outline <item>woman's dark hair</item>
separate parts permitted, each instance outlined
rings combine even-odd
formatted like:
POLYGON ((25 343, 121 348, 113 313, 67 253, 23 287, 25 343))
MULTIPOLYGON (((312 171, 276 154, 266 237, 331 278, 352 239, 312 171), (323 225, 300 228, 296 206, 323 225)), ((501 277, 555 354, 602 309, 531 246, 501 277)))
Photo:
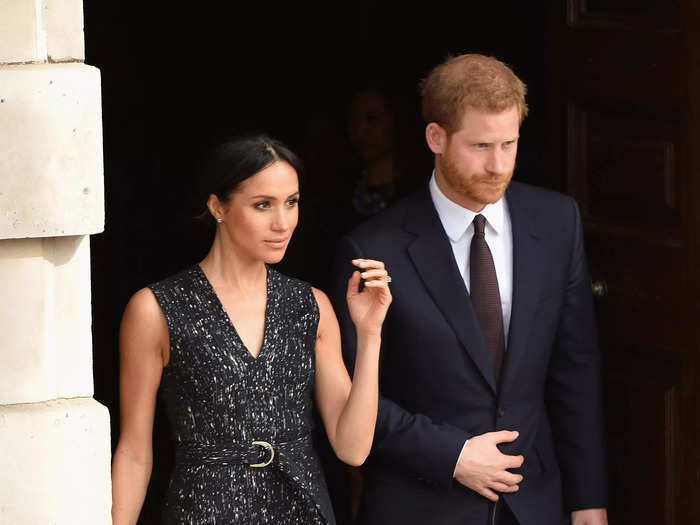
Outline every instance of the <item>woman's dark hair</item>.
POLYGON ((197 170, 197 184, 201 201, 200 214, 196 217, 201 220, 212 219, 205 202, 210 194, 215 194, 221 202, 225 204, 229 201, 232 194, 243 181, 276 162, 283 161, 289 164, 300 176, 302 168, 302 164, 300 158, 284 144, 280 141, 265 134, 257 134, 233 138, 228 138, 217 142, 205 152, 197 170))

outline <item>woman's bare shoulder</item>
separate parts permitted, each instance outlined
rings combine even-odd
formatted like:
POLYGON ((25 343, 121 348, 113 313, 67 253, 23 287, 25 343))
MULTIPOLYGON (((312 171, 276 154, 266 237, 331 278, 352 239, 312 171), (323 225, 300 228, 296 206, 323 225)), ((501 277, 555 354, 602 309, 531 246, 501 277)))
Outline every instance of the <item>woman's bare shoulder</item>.
POLYGON ((163 312, 151 288, 145 287, 134 293, 126 305, 122 319, 120 333, 123 344, 125 339, 132 341, 138 341, 142 343, 153 343, 161 350, 167 347, 168 335, 167 323, 163 312))
POLYGON ((148 287, 144 287, 133 294, 126 306, 124 313, 125 316, 141 318, 145 320, 164 317, 159 304, 152 290, 148 287))

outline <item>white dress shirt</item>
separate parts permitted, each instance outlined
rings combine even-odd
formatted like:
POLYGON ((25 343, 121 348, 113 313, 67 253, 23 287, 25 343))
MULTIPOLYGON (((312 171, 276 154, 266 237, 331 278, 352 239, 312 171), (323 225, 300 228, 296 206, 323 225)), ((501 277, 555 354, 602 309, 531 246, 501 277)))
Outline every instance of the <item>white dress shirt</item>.
MULTIPOLYGON (((513 252, 512 229, 510 217, 504 196, 495 203, 486 205, 480 213, 486 218, 485 237, 493 258, 499 287, 503 318, 504 336, 507 345, 512 304, 513 272, 513 252)), ((434 172, 429 183, 430 195, 444 229, 450 241, 454 256, 467 290, 470 290, 470 251, 474 230, 473 220, 477 213, 458 205, 443 194, 437 185, 434 172)))

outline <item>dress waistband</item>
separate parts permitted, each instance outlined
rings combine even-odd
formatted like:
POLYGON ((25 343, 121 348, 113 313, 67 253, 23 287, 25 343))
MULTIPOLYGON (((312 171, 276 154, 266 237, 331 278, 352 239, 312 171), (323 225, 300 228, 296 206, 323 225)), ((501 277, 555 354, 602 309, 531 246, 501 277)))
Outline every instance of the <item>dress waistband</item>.
POLYGON ((264 440, 253 440, 249 443, 207 443, 191 441, 182 443, 177 446, 175 454, 177 462, 188 464, 210 464, 227 465, 244 464, 254 467, 264 467, 269 465, 283 457, 292 458, 306 452, 312 445, 312 436, 308 434, 292 440, 283 442, 264 440))

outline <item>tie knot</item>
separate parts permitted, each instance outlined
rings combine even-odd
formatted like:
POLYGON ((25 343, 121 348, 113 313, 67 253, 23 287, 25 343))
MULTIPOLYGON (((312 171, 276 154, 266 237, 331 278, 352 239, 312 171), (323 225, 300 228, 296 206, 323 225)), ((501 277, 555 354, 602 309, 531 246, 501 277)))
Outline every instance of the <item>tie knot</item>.
POLYGON ((485 226, 486 220, 484 216, 479 214, 474 217, 473 222, 474 223, 475 235, 484 235, 485 226))

